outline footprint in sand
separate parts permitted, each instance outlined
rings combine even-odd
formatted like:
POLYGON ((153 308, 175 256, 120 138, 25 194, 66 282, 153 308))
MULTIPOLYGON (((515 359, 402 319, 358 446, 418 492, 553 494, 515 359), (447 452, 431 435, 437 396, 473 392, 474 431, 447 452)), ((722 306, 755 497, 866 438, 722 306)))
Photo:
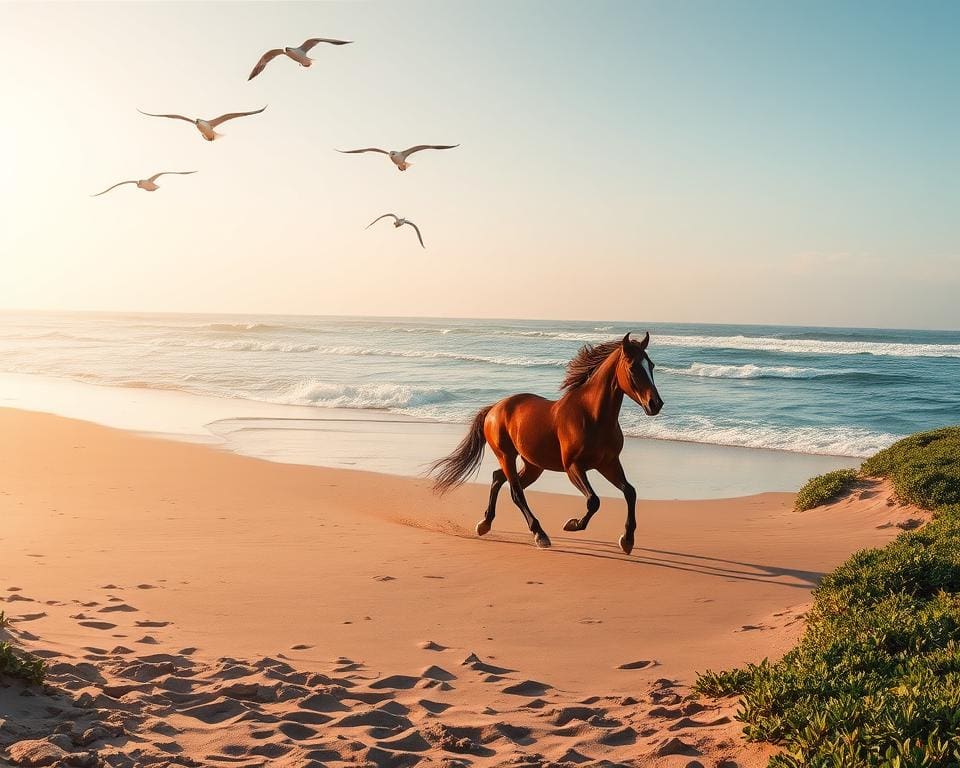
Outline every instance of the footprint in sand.
POLYGON ((589 618, 586 618, 579 620, 579 623, 584 624, 601 624, 604 622, 599 619, 589 618))
POLYGON ((111 583, 111 584, 104 585, 99 588, 101 589, 121 589, 123 588, 116 585, 111 583))
POLYGON ((386 575, 381 575, 373 577, 375 581, 386 582, 396 580, 396 578, 392 576, 386 575))
POLYGON ((679 755, 692 756, 699 755, 700 751, 693 745, 683 741, 677 737, 673 737, 665 740, 653 750, 652 755, 656 757, 662 757, 670 755, 679 755))
POLYGON ((431 640, 426 640, 428 641, 423 641, 418 644, 419 647, 424 650, 437 651, 442 651, 447 650, 447 647, 439 644, 431 640))
POLYGON ((423 578, 440 580, 445 579, 445 576, 435 575, 424 575, 424 577, 423 578))
POLYGON ((139 612, 136 608, 121 602, 122 603, 103 607, 97 612, 102 613, 125 612, 139 612))
POLYGON ((153 637, 149 635, 145 635, 145 636, 134 642, 141 644, 147 644, 154 645, 159 642, 153 637))
POLYGON ((722 716, 708 721, 700 721, 687 717, 682 718, 670 726, 668 730, 674 731, 689 728, 695 728, 712 727, 732 722, 729 716, 722 716))
POLYGON ((17 592, 22 591, 22 588, 17 586, 12 586, 7 588, 8 593, 9 592, 17 592))
POLYGON ((286 736, 295 740, 304 740, 309 739, 318 734, 316 730, 305 725, 295 722, 281 722, 277 729, 286 736))
POLYGON ((155 589, 159 587, 156 586, 151 584, 143 583, 145 584, 141 584, 137 585, 137 588, 143 590, 155 589))
POLYGON ((100 630, 107 630, 116 628, 117 625, 106 621, 96 621, 88 620, 86 621, 80 621, 78 625, 90 628, 94 628, 100 630))
POLYGON ((296 644, 298 645, 291 646, 291 650, 299 651, 302 650, 307 650, 313 648, 313 645, 301 644, 296 644))
POLYGON ((553 686, 534 680, 525 680, 502 689, 503 693, 522 696, 537 697, 545 695, 547 691, 551 690, 553 686))
POLYGON ((165 621, 141 620, 143 621, 135 621, 135 625, 138 627, 145 627, 156 628, 168 626, 172 622, 165 621))
POLYGON ((432 680, 443 681, 450 681, 456 679, 456 675, 436 665, 428 666, 421 674, 421 677, 432 680))
POLYGON ((37 612, 39 613, 25 614, 16 618, 11 618, 11 621, 16 622, 27 622, 37 620, 45 617, 48 615, 44 612, 37 612))
POLYGON ((404 675, 394 675, 380 679, 370 684, 369 688, 376 689, 383 689, 406 690, 413 688, 416 684, 420 682, 422 678, 404 675))
POLYGON ((658 662, 654 660, 639 660, 631 662, 625 663, 618 666, 617 669, 624 670, 634 670, 645 669, 657 665, 658 662))

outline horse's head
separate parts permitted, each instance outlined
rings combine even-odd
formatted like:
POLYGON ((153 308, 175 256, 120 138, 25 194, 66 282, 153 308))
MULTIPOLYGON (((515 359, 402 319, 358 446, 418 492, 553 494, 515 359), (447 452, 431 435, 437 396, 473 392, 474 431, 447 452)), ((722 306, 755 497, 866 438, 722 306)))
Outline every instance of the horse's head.
POLYGON ((646 414, 652 416, 658 414, 664 405, 655 384, 653 376, 654 364, 646 351, 650 339, 648 331, 642 341, 638 342, 630 339, 630 333, 626 334, 621 343, 621 353, 616 372, 618 385, 626 394, 643 408, 646 414))

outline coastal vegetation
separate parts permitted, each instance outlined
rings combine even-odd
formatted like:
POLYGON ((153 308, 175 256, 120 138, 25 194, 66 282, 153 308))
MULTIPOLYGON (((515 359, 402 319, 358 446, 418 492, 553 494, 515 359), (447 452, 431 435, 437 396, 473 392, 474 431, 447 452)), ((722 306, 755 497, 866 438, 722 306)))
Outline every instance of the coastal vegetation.
MULTIPOLYGON (((822 580, 816 591, 803 638, 781 660, 700 675, 695 688, 709 696, 741 695, 740 718, 747 740, 777 743, 785 750, 769 760, 771 768, 819 768, 960 766, 960 426, 911 435, 862 463, 861 476, 889 478, 899 499, 934 511, 934 519, 922 529, 901 534, 885 548, 859 551, 822 580)), ((812 480, 805 498, 833 498, 838 481, 848 488, 853 479, 824 480, 824 476, 812 480)))
POLYGON ((816 507, 834 500, 849 490, 858 477, 857 471, 852 469, 841 469, 811 478, 800 490, 797 494, 794 507, 798 511, 804 511, 816 507))
POLYGON ((46 669, 43 660, 15 651, 12 645, 7 642, 0 642, 0 678, 17 678, 33 684, 40 685, 44 680, 46 669))

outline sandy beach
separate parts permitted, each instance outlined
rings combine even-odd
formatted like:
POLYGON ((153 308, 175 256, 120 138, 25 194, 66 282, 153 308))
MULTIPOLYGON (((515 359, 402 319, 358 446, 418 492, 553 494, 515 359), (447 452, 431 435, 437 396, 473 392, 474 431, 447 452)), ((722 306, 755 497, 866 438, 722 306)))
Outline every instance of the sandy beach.
POLYGON ((732 499, 639 502, 637 547, 629 558, 616 547, 624 513, 622 501, 607 498, 588 532, 563 534, 562 522, 583 508, 577 497, 532 492, 528 498, 555 543, 550 551, 537 550, 505 493, 492 533, 480 540, 472 531, 486 500, 486 488, 470 484, 438 500, 423 480, 356 471, 270 463, 205 446, 150 438, 59 416, 0 409, 0 464, 3 468, 0 593, 13 642, 50 660, 48 692, 23 698, 15 688, 2 689, 1 745, 47 736, 60 726, 62 749, 80 755, 93 748, 110 765, 647 765, 760 765, 766 752, 741 744, 732 702, 696 702, 686 698, 696 671, 778 656, 797 639, 809 596, 819 577, 859 548, 885 544, 916 511, 895 505, 881 485, 830 507, 796 514, 790 493, 770 493, 732 499))

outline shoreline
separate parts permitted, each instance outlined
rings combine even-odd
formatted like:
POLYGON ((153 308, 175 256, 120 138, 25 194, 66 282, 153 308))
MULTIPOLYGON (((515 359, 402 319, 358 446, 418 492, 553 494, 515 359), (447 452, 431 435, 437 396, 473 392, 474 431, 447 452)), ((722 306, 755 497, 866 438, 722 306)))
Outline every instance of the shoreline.
MULTIPOLYGON (((417 478, 427 464, 450 451, 462 439, 464 424, 422 420, 385 410, 340 409, 275 404, 252 400, 215 398, 173 390, 110 386, 32 374, 0 374, 0 405, 63 416, 143 434, 182 441, 210 443, 239 454, 277 462, 363 470, 417 478)), ((860 458, 815 454, 679 440, 626 437, 622 461, 642 497, 650 499, 689 499, 728 498, 762 492, 793 490, 814 475, 841 468, 860 466, 860 458)), ((568 495, 580 495, 561 473, 545 473, 535 488, 568 495)), ((472 482, 486 486, 494 465, 488 450, 479 474, 472 482)), ((621 499, 620 493, 597 475, 594 480, 599 496, 621 499)))

